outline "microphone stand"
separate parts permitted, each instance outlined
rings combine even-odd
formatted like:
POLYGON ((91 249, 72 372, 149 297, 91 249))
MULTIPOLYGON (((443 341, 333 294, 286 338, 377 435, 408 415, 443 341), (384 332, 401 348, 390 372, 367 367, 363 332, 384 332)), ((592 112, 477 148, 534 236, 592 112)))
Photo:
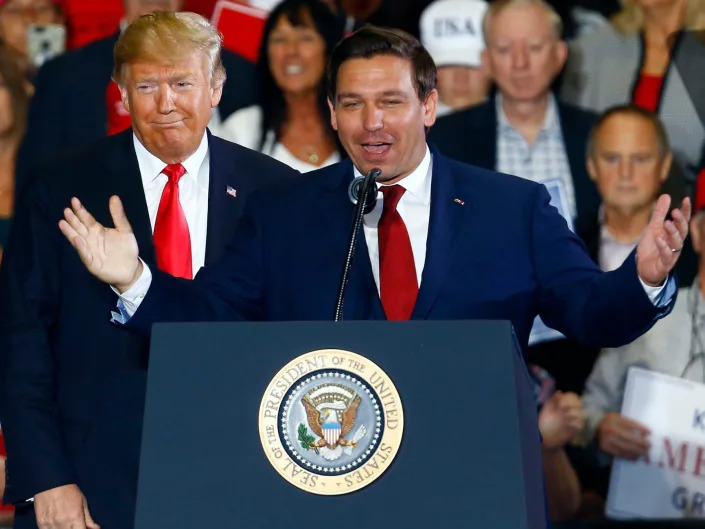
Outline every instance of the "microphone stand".
POLYGON ((354 214, 352 226, 349 238, 348 250, 345 258, 343 270, 339 287, 334 317, 334 321, 342 321, 344 300, 353 260, 356 250, 358 235, 369 197, 370 186, 376 187, 374 182, 381 175, 382 171, 378 168, 374 168, 368 172, 359 188, 359 193, 354 214))

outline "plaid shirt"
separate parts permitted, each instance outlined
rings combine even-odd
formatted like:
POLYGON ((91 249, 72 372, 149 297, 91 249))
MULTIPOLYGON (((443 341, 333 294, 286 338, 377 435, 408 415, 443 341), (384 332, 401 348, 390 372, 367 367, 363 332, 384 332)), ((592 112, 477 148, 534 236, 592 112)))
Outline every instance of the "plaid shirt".
POLYGON ((497 140, 497 161, 496 166, 498 171, 517 176, 540 183, 550 179, 559 179, 564 183, 569 209, 574 220, 576 215, 575 195, 571 173, 558 116, 557 106, 554 96, 550 94, 544 123, 533 145, 529 145, 521 134, 508 120, 501 104, 501 94, 496 96, 496 106, 498 119, 497 140))

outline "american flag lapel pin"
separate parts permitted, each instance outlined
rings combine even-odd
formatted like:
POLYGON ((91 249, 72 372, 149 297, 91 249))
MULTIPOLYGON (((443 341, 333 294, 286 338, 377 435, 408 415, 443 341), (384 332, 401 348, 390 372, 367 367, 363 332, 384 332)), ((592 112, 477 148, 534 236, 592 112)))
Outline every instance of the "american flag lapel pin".
POLYGON ((458 198, 456 198, 455 197, 454 202, 461 205, 465 205, 465 202, 462 200, 458 198))
POLYGON ((226 185, 226 194, 235 198, 237 198, 237 190, 234 188, 228 185, 227 187, 226 185))

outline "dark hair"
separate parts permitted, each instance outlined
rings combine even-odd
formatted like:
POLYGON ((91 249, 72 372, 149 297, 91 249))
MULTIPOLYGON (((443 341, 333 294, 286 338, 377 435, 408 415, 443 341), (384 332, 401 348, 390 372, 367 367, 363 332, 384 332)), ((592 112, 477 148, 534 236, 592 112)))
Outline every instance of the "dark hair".
POLYGON ((592 157, 594 153, 597 134, 606 121, 612 117, 618 115, 629 115, 642 118, 650 123, 654 130, 659 147, 659 151, 661 158, 665 157, 670 151, 670 144, 667 133, 663 124, 657 114, 632 104, 620 104, 607 109, 600 115, 590 131, 587 142, 586 153, 588 158, 592 157))
POLYGON ((13 122, 10 134, 14 136, 19 140, 23 137, 26 127, 29 100, 29 96, 27 90, 27 81, 19 67, 12 52, 5 46, 0 44, 0 84, 4 86, 8 91, 10 96, 10 102, 13 114, 13 122))
MULTIPOLYGON (((294 26, 308 26, 309 16, 313 24, 315 31, 320 34, 325 43, 325 62, 330 55, 332 49, 342 36, 343 30, 341 21, 319 0, 284 0, 271 11, 265 24, 260 45, 257 72, 259 85, 258 98, 258 104, 262 111, 263 116, 260 133, 259 150, 263 148, 268 130, 272 130, 277 140, 280 139, 282 127, 286 118, 286 104, 282 90, 278 87, 271 73, 268 54, 268 45, 269 37, 282 15, 294 26)), ((329 112, 326 100, 324 79, 321 79, 319 86, 318 103, 318 109, 321 118, 326 125, 331 138, 338 144, 337 136, 330 125, 329 112)))
POLYGON ((328 98, 335 104, 338 72, 343 63, 349 60, 357 58, 370 58, 381 55, 392 55, 411 61, 417 94, 423 102, 436 86, 436 66, 430 55, 416 38, 401 30, 388 28, 377 27, 369 25, 358 30, 338 44, 333 51, 328 69, 328 98))

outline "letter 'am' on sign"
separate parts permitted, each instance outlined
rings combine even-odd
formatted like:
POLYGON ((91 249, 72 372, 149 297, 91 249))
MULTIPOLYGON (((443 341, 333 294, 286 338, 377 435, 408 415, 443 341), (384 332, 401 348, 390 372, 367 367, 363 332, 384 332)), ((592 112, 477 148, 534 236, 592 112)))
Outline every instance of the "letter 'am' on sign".
POLYGON ((307 492, 324 495, 337 495, 350 493, 371 484, 387 470, 397 454, 401 443, 404 427, 403 407, 398 391, 387 374, 372 361, 354 352, 335 349, 308 351, 281 368, 268 385, 262 398, 259 413, 259 433, 265 455, 280 476, 293 485, 307 492))

